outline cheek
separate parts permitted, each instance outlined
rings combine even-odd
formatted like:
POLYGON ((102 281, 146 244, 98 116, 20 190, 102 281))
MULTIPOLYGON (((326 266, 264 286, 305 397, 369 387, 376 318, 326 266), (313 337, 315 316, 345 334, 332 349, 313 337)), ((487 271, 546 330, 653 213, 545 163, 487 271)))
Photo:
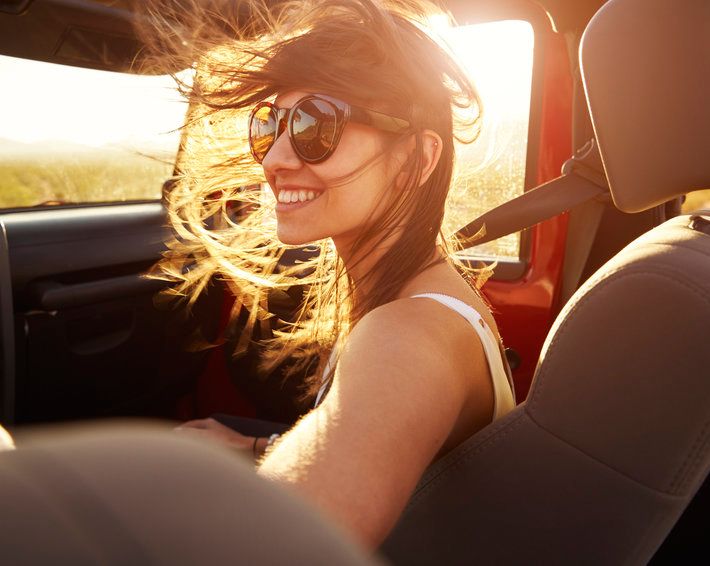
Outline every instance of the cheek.
POLYGON ((367 127, 351 123, 345 127, 335 152, 324 163, 312 166, 314 171, 323 178, 340 179, 345 179, 349 176, 354 174, 364 165, 369 163, 373 158, 381 155, 385 149, 382 137, 377 131, 367 127))
POLYGON ((391 180, 386 177, 379 164, 375 164, 351 180, 328 191, 328 199, 327 203, 328 215, 333 224, 333 228, 336 232, 343 230, 348 231, 367 224, 378 218, 391 202, 390 196, 392 192, 391 180))

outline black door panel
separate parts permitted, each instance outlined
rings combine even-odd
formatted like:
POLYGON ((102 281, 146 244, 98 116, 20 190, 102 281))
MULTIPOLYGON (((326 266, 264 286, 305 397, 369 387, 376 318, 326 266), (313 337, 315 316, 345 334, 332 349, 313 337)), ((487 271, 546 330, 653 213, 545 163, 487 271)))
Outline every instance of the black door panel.
POLYGON ((87 282, 68 284, 52 281, 43 281, 29 284, 27 295, 31 302, 37 305, 44 310, 60 310, 109 300, 117 298, 155 292, 161 289, 165 285, 160 281, 148 279, 140 274, 127 275, 87 282))
POLYGON ((18 212, 0 215, 0 221, 5 225, 12 283, 15 301, 25 298, 28 283, 43 280, 70 276, 76 279, 94 280, 99 278, 98 270, 124 266, 151 263, 159 257, 169 233, 165 211, 159 203, 101 206, 67 209, 18 212))
POLYGON ((169 234, 164 208, 156 203, 11 212, 0 216, 5 236, 5 292, 0 288, 1 300, 11 285, 11 310, 2 308, 2 327, 15 330, 3 343, 4 422, 23 423, 118 415, 148 415, 168 417, 176 399, 190 390, 202 368, 204 353, 188 353, 197 331, 209 338, 214 317, 209 309, 219 308, 205 300, 190 312, 184 309, 156 309, 153 298, 165 283, 143 277, 143 273, 159 258, 169 234))

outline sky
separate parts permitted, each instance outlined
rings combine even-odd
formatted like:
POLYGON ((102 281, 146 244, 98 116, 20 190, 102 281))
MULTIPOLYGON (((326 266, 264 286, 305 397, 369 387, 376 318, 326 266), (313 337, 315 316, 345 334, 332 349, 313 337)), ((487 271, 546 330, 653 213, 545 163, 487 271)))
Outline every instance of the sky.
POLYGON ((177 92, 170 77, 139 76, 85 69, 0 56, 0 138, 16 140, 27 143, 49 140, 63 140, 83 145, 98 146, 130 140, 159 140, 163 137, 170 144, 177 134, 166 134, 180 125, 187 107, 177 92))
MULTIPOLYGON (((178 134, 174 131, 182 122, 187 107, 169 77, 139 76, 83 69, 0 56, 0 139, 28 143, 43 141, 61 141, 95 147, 113 145, 177 147, 178 134)), ((533 47, 532 27, 526 22, 506 21, 467 26, 442 33, 471 75, 483 99, 487 120, 521 120, 526 118, 529 108, 533 47)))
POLYGON ((441 29, 435 20, 433 24, 434 29, 439 28, 444 39, 451 47, 461 63, 468 71, 483 100, 486 112, 498 119, 516 120, 527 119, 529 110, 534 40, 533 30, 529 22, 517 21, 506 21, 464 26, 452 29, 447 27, 441 29))

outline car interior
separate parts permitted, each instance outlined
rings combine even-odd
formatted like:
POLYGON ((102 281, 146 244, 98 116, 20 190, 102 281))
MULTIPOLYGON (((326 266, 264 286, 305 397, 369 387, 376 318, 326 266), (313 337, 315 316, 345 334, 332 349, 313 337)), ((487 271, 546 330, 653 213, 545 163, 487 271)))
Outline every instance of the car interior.
MULTIPOLYGON (((339 543, 340 536, 298 503, 283 503, 283 517, 308 516, 297 528, 275 527, 285 544, 244 561, 273 563, 283 551, 318 552, 298 542, 317 536, 330 563, 454 564, 463 563, 662 563, 710 555, 710 543, 704 535, 710 509, 710 375, 704 349, 710 317, 710 190, 708 85, 702 78, 710 74, 710 4, 702 0, 451 0, 443 3, 462 28, 499 31, 498 22, 523 22, 532 38, 524 126, 498 126, 497 137, 517 140, 516 192, 505 192, 513 177, 485 177, 482 190, 497 194, 497 201, 464 210, 454 229, 465 238, 485 227, 485 237, 465 253, 470 262, 495 261, 494 275, 482 290, 493 307, 515 383, 518 408, 466 441, 427 469, 397 526, 373 559, 339 543)), ((234 300, 227 285, 216 279, 191 307, 167 305, 158 299, 166 283, 145 277, 171 236, 164 205, 186 130, 146 196, 76 200, 61 193, 18 202, 2 195, 10 174, 11 135, 0 127, 0 423, 19 439, 26 428, 122 417, 145 417, 176 422, 223 413, 292 425, 306 410, 297 382, 284 382, 279 373, 258 375, 259 344, 235 354, 237 332, 229 320, 234 300)), ((20 60, 93 72, 152 77, 140 64, 141 46, 133 31, 134 3, 129 0, 0 0, 0 72, 20 60)), ((286 322, 296 311, 302 290, 294 289, 273 300, 274 315, 286 322)), ((251 493, 268 498, 268 488, 250 483, 251 493)), ((499 172, 505 156, 483 160, 499 172)), ((19 450, 0 454, 0 461, 22 457, 19 450)), ((119 555, 126 546, 102 540, 119 555)), ((190 503, 208 513, 207 499, 190 503)), ((255 524, 274 520, 257 514, 255 524)))

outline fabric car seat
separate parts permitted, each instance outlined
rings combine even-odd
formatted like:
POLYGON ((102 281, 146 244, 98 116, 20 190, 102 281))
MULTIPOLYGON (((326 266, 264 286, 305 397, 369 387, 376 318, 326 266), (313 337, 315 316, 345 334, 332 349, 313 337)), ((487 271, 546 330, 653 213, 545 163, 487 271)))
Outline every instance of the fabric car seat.
POLYGON ((260 566, 287 564, 374 566, 382 562, 366 554, 314 510, 286 490, 254 474, 253 464, 239 455, 212 444, 173 432, 164 424, 122 421, 48 427, 20 433, 17 451, 0 444, 0 563, 16 565, 82 565, 151 566, 238 564, 260 566))
MULTIPOLYGON (((407 509, 381 550, 396 564, 645 564, 650 560, 707 475, 710 467, 710 365, 707 354, 710 318, 710 210, 677 217, 642 235, 605 264, 574 294, 557 319, 545 343, 528 399, 507 416, 481 431, 431 467, 423 477, 407 509)), ((614 205, 625 213, 646 210, 683 193, 710 186, 710 2, 703 0, 611 0, 594 17, 583 35, 580 53, 585 90, 614 205)))

